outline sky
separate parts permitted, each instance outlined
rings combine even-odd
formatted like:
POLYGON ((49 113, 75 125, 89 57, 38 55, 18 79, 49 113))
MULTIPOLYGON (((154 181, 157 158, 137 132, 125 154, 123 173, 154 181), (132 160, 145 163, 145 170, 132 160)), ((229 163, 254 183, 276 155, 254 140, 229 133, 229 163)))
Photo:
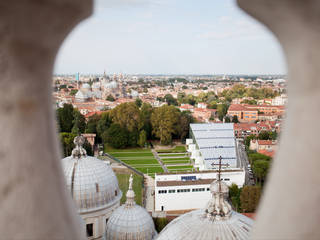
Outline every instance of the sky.
POLYGON ((57 56, 54 73, 59 74, 87 73, 100 74, 105 71, 109 74, 117 73, 130 74, 286 74, 286 66, 281 47, 269 30, 239 9, 234 0, 96 0, 93 15, 79 24, 70 34, 63 44, 57 56))

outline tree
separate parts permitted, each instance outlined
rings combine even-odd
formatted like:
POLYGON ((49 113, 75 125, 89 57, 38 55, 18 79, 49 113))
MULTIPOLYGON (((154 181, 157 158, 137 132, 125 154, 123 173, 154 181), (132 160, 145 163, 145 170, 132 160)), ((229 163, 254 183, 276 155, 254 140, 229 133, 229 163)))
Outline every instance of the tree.
POLYGON ((77 95, 75 94, 79 91, 76 89, 72 89, 70 92, 70 96, 72 96, 77 95))
POLYGON ((232 122, 235 123, 239 123, 239 121, 237 115, 234 115, 232 118, 232 122))
POLYGON ((112 119, 110 115, 110 112, 106 112, 102 113, 100 118, 98 122, 96 127, 97 131, 97 134, 102 138, 103 133, 109 128, 112 123, 112 119))
POLYGON ((109 94, 106 99, 108 101, 114 102, 115 100, 115 98, 110 94, 109 94))
POLYGON ((261 131, 258 136, 258 139, 261 140, 269 140, 270 139, 270 135, 268 131, 261 131))
POLYGON ((239 189, 237 185, 233 183, 229 188, 229 198, 231 201, 232 205, 236 211, 239 211, 240 209, 241 204, 240 197, 241 189, 239 189))
POLYGON ((269 170, 270 164, 270 162, 265 160, 257 160, 253 162, 253 172, 258 182, 263 184, 265 180, 269 170))
POLYGON ((64 104, 62 108, 57 109, 57 114, 58 124, 60 128, 60 132, 71 132, 72 128, 74 124, 73 123, 74 117, 73 113, 74 109, 72 105, 73 104, 64 104))
POLYGON ((241 192, 240 197, 241 204, 241 208, 243 211, 244 212, 255 212, 258 206, 260 198, 261 192, 261 188, 257 186, 244 186, 241 192))
POLYGON ((224 103, 220 104, 217 106, 217 108, 218 118, 222 121, 224 117, 227 113, 228 109, 228 105, 224 103))
POLYGON ((111 147, 116 148, 123 148, 127 147, 128 143, 128 132, 118 124, 113 123, 103 134, 102 136, 104 144, 109 144, 111 147))
POLYGON ((113 122, 118 124, 123 128, 131 132, 135 131, 139 132, 143 125, 143 123, 141 120, 140 111, 136 104, 132 102, 128 103, 124 103, 119 105, 111 111, 111 115, 113 122))
POLYGON ((74 109, 73 114, 73 127, 71 132, 75 134, 77 134, 84 133, 86 126, 86 124, 84 116, 76 109, 74 109))
POLYGON ((190 123, 192 123, 194 120, 190 112, 188 111, 184 111, 179 114, 179 121, 178 119, 179 124, 176 125, 176 132, 177 136, 182 142, 185 140, 189 133, 190 123))
POLYGON ((141 120, 143 124, 143 127, 141 127, 145 130, 147 137, 147 139, 150 139, 152 135, 151 117, 151 116, 153 109, 151 105, 152 104, 147 103, 143 103, 141 107, 140 113, 141 117, 141 120))
POLYGON ((152 131, 155 136, 160 139, 160 143, 163 144, 170 144, 172 140, 172 135, 176 132, 176 128, 175 127, 178 122, 179 118, 179 114, 178 109, 173 106, 164 105, 164 106, 155 109, 151 116, 151 122, 153 130, 154 131, 152 131))
POLYGON ((136 98, 135 103, 139 109, 142 105, 142 100, 140 98, 136 98))
POLYGON ((250 142, 252 139, 256 139, 256 136, 252 134, 248 136, 247 136, 244 141, 245 145, 247 148, 248 149, 250 145, 250 142))
POLYGON ((178 104, 177 100, 170 94, 166 94, 164 97, 165 103, 166 101, 168 105, 172 105, 177 106, 178 104))
POLYGON ((230 123, 231 121, 229 116, 226 116, 225 119, 225 123, 230 123))
POLYGON ((147 135, 145 130, 142 130, 139 135, 138 145, 141 147, 144 147, 146 143, 147 139, 147 135))

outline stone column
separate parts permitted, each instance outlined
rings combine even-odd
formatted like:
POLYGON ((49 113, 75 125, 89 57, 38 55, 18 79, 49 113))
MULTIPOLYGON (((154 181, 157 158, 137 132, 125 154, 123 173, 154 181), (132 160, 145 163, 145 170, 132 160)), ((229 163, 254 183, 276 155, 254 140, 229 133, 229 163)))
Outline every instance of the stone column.
POLYGON ((0 231, 2 239, 86 239, 70 197, 65 188, 64 179, 60 165, 61 156, 59 151, 56 125, 52 99, 52 72, 56 54, 62 42, 66 36, 79 21, 89 16, 92 10, 92 2, 88 0, 1 0, 0 5, 0 132, 2 140, 0 144, 0 231))
POLYGON ((320 180, 320 147, 319 142, 320 130, 319 126, 320 112, 320 83, 319 79, 320 75, 320 1, 316 0, 238 0, 239 6, 263 23, 274 33, 279 40, 284 50, 287 59, 288 69, 288 89, 289 103, 287 107, 287 116, 281 136, 279 150, 274 161, 272 169, 258 214, 257 221, 253 234, 253 239, 320 239, 320 210, 319 206, 320 194, 319 184, 320 180))

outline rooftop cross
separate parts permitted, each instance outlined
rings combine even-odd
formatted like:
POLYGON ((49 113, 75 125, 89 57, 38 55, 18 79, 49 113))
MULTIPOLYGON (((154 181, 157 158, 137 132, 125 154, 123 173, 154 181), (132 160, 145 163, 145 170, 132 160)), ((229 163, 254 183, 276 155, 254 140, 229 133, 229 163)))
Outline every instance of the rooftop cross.
POLYGON ((212 183, 210 187, 213 197, 209 202, 206 209, 206 216, 210 219, 214 221, 215 220, 220 220, 227 219, 230 217, 231 211, 231 207, 228 202, 223 198, 225 198, 225 194, 228 193, 228 187, 226 184, 222 184, 221 174, 221 170, 222 166, 229 166, 229 164, 222 164, 222 158, 220 155, 219 159, 219 163, 218 164, 212 163, 211 165, 213 166, 218 165, 219 167, 217 180, 212 183))
POLYGON ((219 188, 219 192, 221 192, 221 167, 223 166, 227 166, 228 168, 229 164, 222 164, 222 156, 220 156, 219 159, 219 164, 212 163, 211 165, 214 166, 218 165, 219 166, 218 171, 218 176, 219 188))

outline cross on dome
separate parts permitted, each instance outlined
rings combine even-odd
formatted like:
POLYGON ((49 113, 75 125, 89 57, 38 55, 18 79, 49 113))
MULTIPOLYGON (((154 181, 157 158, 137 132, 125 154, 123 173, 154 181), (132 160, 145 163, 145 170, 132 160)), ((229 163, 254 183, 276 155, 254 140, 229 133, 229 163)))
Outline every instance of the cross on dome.
POLYGON ((222 158, 220 155, 219 160, 219 164, 214 164, 213 162, 212 166, 217 165, 219 166, 218 173, 218 179, 213 182, 212 183, 210 189, 211 189, 212 197, 208 203, 206 210, 206 217, 213 221, 218 220, 225 220, 230 218, 232 209, 230 205, 225 199, 224 195, 229 192, 228 186, 224 183, 222 182, 221 177, 221 167, 224 166, 229 166, 229 164, 222 164, 222 158))

